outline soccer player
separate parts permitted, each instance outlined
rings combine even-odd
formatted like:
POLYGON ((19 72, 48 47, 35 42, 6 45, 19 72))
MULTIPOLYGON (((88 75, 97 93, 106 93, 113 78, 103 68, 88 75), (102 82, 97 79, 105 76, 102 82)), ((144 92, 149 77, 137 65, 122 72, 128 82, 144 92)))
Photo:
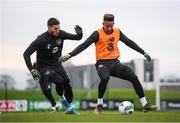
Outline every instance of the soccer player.
POLYGON ((147 102, 146 98, 144 94, 144 91, 140 82, 134 72, 128 67, 122 64, 118 59, 120 55, 119 48, 118 50, 117 44, 119 40, 126 44, 129 47, 142 54, 149 62, 151 61, 151 57, 133 41, 123 34, 123 33, 119 28, 113 27, 114 25, 114 15, 112 14, 105 14, 103 18, 103 27, 95 31, 87 38, 85 42, 80 45, 71 52, 64 56, 60 57, 59 61, 66 61, 72 57, 78 54, 84 50, 93 43, 95 43, 96 51, 96 59, 97 61, 95 65, 96 69, 101 81, 100 82, 98 88, 98 94, 97 105, 95 109, 95 114, 100 114, 103 107, 103 98, 106 88, 107 84, 109 80, 110 76, 112 76, 127 80, 132 83, 136 93, 138 96, 142 105, 144 112, 155 110, 157 109, 157 107, 147 102))
POLYGON ((25 51, 23 55, 26 64, 33 77, 35 80, 39 80, 40 86, 44 95, 45 95, 50 102, 52 106, 52 110, 56 112, 58 108, 58 104, 53 97, 51 93, 51 83, 54 83, 56 86, 56 91, 59 96, 60 96, 60 100, 61 104, 65 107, 66 113, 67 114, 80 114, 75 109, 71 107, 71 103, 73 99, 73 94, 69 79, 66 72, 61 64, 62 63, 58 60, 61 55, 62 50, 63 46, 64 40, 79 40, 83 37, 82 28, 76 24, 75 29, 76 34, 74 34, 68 33, 60 29, 60 21, 55 18, 50 18, 47 22, 47 24, 48 30, 37 37, 30 45, 25 51), (30 57, 35 51, 36 53, 36 65, 32 65, 31 59, 30 57))

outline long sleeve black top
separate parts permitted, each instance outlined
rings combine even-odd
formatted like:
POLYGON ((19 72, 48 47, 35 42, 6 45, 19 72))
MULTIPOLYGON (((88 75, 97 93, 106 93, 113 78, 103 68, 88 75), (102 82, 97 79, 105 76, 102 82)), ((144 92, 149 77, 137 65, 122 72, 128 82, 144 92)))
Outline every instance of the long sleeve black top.
POLYGON ((30 45, 25 51, 23 55, 24 57, 25 62, 29 70, 33 69, 32 68, 32 65, 30 56, 35 52, 37 53, 36 58, 37 62, 37 66, 39 67, 48 66, 55 66, 61 64, 58 61, 58 59, 61 55, 64 41, 65 39, 74 40, 79 40, 81 39, 83 34, 74 34, 68 33, 62 30, 60 30, 59 36, 55 37, 51 35, 48 31, 38 36, 35 41, 33 41, 30 45))

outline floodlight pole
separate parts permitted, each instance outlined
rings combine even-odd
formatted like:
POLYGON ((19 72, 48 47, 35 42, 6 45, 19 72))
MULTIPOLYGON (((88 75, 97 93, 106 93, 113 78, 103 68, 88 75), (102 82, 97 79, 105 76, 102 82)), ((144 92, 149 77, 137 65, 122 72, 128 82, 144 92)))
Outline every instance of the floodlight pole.
POLYGON ((90 99, 91 95, 91 82, 90 84, 91 80, 90 81, 91 77, 91 75, 90 71, 91 73, 90 69, 90 65, 88 65, 84 72, 83 78, 84 80, 83 79, 84 83, 84 88, 86 89, 87 93, 86 97, 87 96, 86 98, 90 99))
POLYGON ((5 111, 6 113, 8 109, 8 97, 7 86, 7 82, 4 81, 5 93, 5 102, 6 106, 5 111))
POLYGON ((87 56, 87 61, 88 59, 87 64, 88 62, 87 67, 84 72, 83 78, 84 80, 83 79, 84 83, 84 88, 86 89, 87 95, 86 93, 86 98, 90 99, 91 97, 91 74, 90 61, 89 62, 90 55, 88 51, 87 56))
POLYGON ((155 91, 156 89, 156 94, 154 95, 156 95, 155 98, 156 96, 156 100, 154 101, 156 101, 156 105, 157 105, 159 111, 161 108, 161 99, 160 90, 160 86, 161 82, 160 84, 159 70, 159 60, 158 59, 154 59, 154 63, 153 68, 154 66, 153 70, 154 68, 154 80, 156 83, 156 87, 155 91))
POLYGON ((161 101, 160 98, 161 100, 160 93, 160 81, 157 81, 156 84, 156 104, 158 108, 159 111, 161 108, 160 104, 161 105, 160 103, 161 101))

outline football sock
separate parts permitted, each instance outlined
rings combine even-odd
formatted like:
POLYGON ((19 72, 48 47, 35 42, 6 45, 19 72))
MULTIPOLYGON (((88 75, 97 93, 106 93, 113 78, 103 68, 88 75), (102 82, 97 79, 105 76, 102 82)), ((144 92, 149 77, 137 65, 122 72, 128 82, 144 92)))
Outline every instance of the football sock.
POLYGON ((64 95, 60 96, 60 98, 61 100, 66 99, 64 95))
POLYGON ((70 103, 69 104, 69 108, 68 106, 67 111, 71 111, 72 107, 70 103))
POLYGON ((143 108, 147 103, 147 101, 145 97, 142 97, 141 99, 140 97, 140 101, 143 108))
POLYGON ((63 106, 64 106, 65 110, 69 110, 69 108, 71 108, 70 104, 68 103, 64 95, 59 98, 61 98, 60 101, 63 106))
POLYGON ((97 104, 101 104, 102 106, 103 102, 103 98, 98 98, 97 103, 97 104))
POLYGON ((57 107, 58 109, 59 105, 57 102, 56 105, 50 108, 53 110, 56 110, 57 107))

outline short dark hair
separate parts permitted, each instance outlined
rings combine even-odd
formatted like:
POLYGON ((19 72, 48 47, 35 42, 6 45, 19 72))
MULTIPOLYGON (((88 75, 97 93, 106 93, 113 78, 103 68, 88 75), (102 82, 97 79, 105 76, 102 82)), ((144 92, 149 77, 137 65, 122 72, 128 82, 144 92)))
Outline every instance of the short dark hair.
POLYGON ((108 14, 104 14, 103 21, 114 21, 114 15, 112 14, 106 13, 108 14))
POLYGON ((47 26, 57 25, 60 24, 59 20, 55 18, 51 17, 53 18, 50 18, 47 22, 47 26))

